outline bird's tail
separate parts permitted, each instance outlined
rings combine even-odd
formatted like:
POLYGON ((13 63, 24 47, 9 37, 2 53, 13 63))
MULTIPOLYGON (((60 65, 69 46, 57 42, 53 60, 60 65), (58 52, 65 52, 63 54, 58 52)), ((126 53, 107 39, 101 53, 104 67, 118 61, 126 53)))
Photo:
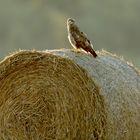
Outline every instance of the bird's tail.
POLYGON ((97 55, 96 52, 92 49, 91 48, 89 52, 94 56, 92 57, 95 57, 96 59, 97 55))

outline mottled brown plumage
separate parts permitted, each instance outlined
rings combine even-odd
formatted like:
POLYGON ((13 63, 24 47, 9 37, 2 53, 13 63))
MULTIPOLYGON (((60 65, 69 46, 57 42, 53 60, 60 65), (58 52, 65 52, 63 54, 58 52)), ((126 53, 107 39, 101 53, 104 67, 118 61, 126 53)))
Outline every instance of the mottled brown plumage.
POLYGON ((70 18, 67 20, 67 24, 68 36, 69 41, 74 48, 79 49, 83 49, 84 51, 89 52, 95 57, 97 56, 97 55, 93 49, 93 45, 92 44, 85 34, 79 30, 78 26, 75 24, 75 20, 70 18))

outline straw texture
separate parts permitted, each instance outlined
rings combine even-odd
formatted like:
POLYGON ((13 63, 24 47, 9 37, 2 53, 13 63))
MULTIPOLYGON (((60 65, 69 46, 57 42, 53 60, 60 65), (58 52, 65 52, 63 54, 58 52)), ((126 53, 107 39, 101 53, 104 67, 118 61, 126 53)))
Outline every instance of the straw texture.
POLYGON ((101 140, 105 139, 106 135, 106 115, 105 106, 104 100, 100 92, 99 88, 87 74, 87 72, 82 68, 69 59, 54 55, 47 52, 25 51, 19 51, 9 56, 0 62, 0 139, 3 140, 97 140, 101 140))

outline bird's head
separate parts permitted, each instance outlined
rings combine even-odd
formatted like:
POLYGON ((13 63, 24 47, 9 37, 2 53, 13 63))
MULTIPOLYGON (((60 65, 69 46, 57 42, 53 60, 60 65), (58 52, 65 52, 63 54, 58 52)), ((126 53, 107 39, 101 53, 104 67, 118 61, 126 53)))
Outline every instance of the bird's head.
POLYGON ((68 18, 67 21, 68 26, 69 25, 73 25, 75 22, 75 20, 71 18, 68 18))

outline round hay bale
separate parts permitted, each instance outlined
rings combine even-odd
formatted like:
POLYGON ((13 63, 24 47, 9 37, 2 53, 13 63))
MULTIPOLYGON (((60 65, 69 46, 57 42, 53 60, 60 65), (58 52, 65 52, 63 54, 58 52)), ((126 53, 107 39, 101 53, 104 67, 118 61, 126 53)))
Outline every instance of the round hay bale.
POLYGON ((89 78, 84 70, 70 60, 44 52, 28 51, 21 51, 16 53, 9 56, 0 62, 0 139, 7 140, 55 140, 53 139, 62 140, 96 140, 105 139, 106 133, 106 114, 104 104, 104 100, 100 94, 98 86, 89 78))

